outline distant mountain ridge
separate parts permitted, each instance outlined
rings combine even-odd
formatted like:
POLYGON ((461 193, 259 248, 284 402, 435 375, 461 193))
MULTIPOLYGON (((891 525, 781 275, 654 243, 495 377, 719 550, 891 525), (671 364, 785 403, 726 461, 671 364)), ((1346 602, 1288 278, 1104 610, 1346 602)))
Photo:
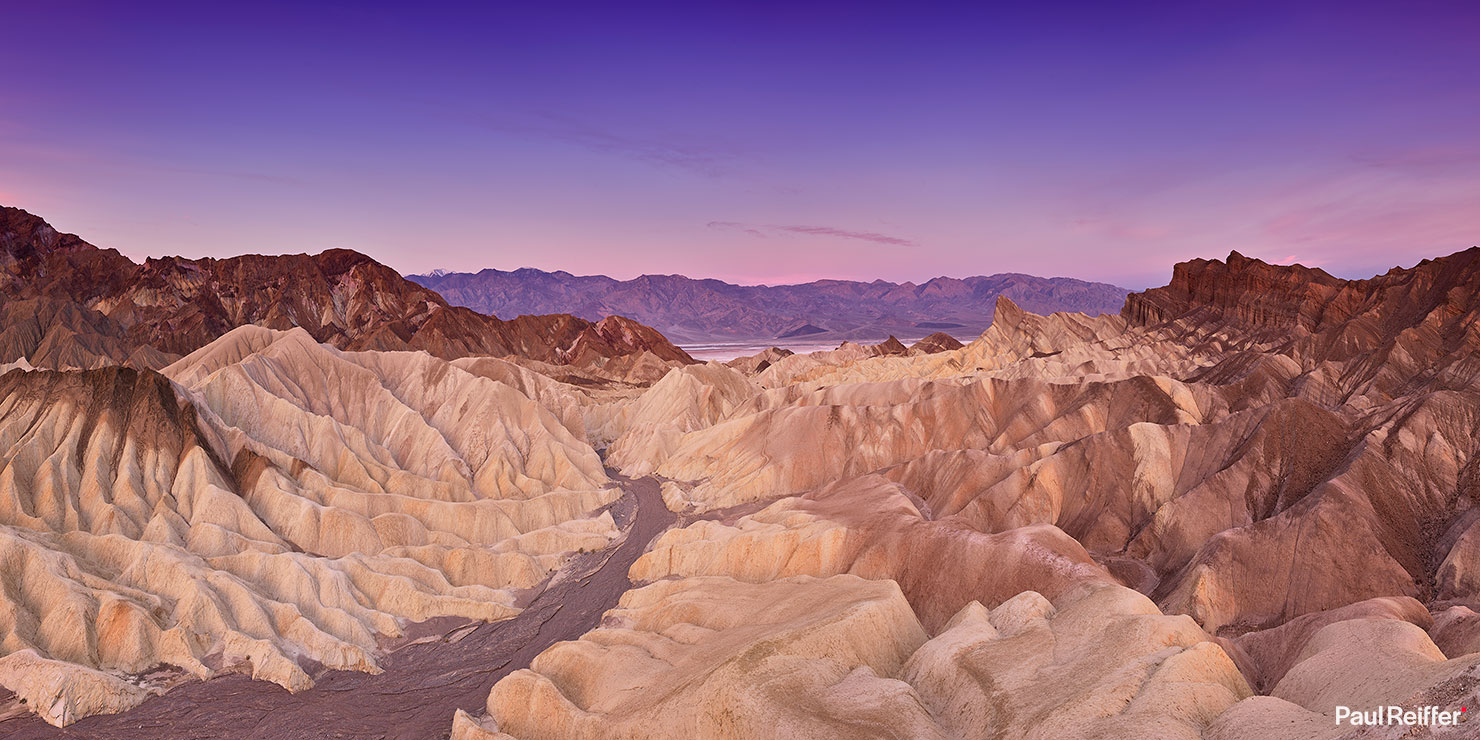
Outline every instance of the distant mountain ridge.
POLYGON ((656 328, 672 340, 682 342, 764 340, 787 337, 821 341, 882 339, 890 335, 921 337, 942 329, 958 336, 975 337, 990 324, 998 295, 1036 314, 1069 311, 1094 315, 1120 312, 1129 290, 1112 285, 1062 277, 1048 278, 1012 273, 962 278, 938 277, 920 284, 910 282, 822 280, 797 285, 749 286, 679 275, 645 275, 625 281, 601 275, 585 276, 523 268, 512 271, 486 269, 476 273, 434 273, 407 278, 439 293, 450 303, 501 317, 564 311, 591 321, 619 314, 656 328))

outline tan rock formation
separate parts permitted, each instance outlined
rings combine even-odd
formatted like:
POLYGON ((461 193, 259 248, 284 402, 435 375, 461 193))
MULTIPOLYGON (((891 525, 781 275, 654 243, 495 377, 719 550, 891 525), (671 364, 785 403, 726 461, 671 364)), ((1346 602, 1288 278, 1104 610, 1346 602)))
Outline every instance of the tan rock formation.
POLYGON ((1095 564, 1079 544, 1052 525, 1036 525, 988 535, 955 519, 932 520, 929 506, 899 486, 874 475, 832 485, 801 498, 786 498, 730 524, 705 520, 663 534, 630 570, 634 580, 655 581, 671 577, 719 575, 755 583, 801 575, 824 577, 847 573, 867 578, 896 580, 925 627, 935 629, 972 600, 994 605, 1028 589, 1053 597, 1084 582, 1113 582, 1109 574, 1095 564))
POLYGON ((23 649, 0 657, 0 685, 12 691, 51 725, 63 727, 84 716, 123 711, 137 705, 150 695, 149 691, 108 674, 76 664, 42 658, 33 649, 23 649))
POLYGON ((857 738, 1113 737, 1152 732, 1164 738, 1195 738, 1221 712, 1250 693, 1231 660, 1188 618, 1162 616, 1145 597, 1116 586, 1078 588, 1055 604, 1028 591, 990 611, 973 601, 929 638, 892 582, 836 576, 824 579, 795 577, 748 585, 716 577, 661 581, 628 593, 599 630, 543 653, 530 668, 498 682, 489 698, 488 711, 502 732, 519 739, 653 736, 857 738))
POLYGON ((1268 737, 1260 732, 1281 732, 1290 737, 1332 738, 1341 737, 1410 738, 1420 731, 1431 737, 1458 738, 1473 736, 1470 713, 1480 700, 1480 654, 1447 659, 1420 627, 1406 620, 1379 617, 1345 619, 1333 622, 1312 633, 1295 655, 1293 665, 1268 695, 1240 701, 1216 720, 1207 737, 1219 740, 1238 740, 1268 737), (1418 728, 1395 725, 1365 728, 1336 725, 1336 707, 1366 710, 1394 705, 1412 709, 1435 705, 1449 712, 1467 708, 1458 726, 1418 728))
POLYGON ((795 353, 789 350, 776 347, 771 347, 753 355, 734 359, 724 363, 728 366, 736 369, 748 375, 760 373, 776 362, 795 353))
MULTIPOLYGON (((113 367, 85 372, 13 371, 0 378, 0 564, 5 582, 21 586, 0 596, 0 659, 9 662, 1 681, 53 724, 134 705, 148 692, 121 678, 166 663, 202 678, 235 669, 298 691, 312 684, 300 657, 331 668, 377 672, 378 637, 398 635, 404 622, 447 616, 493 621, 516 614, 515 591, 535 586, 572 551, 602 548, 616 533, 610 514, 586 518, 616 496, 593 450, 554 414, 516 388, 420 353, 346 353, 314 342, 305 332, 242 327, 167 369, 179 386, 157 373, 113 367)), ((530 381, 524 392, 555 394, 559 388, 530 381)))
POLYGON ((500 730, 517 738, 648 737, 679 732, 697 736, 857 737, 859 731, 875 735, 881 726, 923 727, 928 717, 889 678, 927 637, 894 584, 844 576, 821 580, 802 578, 748 586, 721 577, 667 581, 629 592, 603 627, 574 642, 560 644, 540 656, 530 669, 514 673, 496 686, 487 707, 500 730))

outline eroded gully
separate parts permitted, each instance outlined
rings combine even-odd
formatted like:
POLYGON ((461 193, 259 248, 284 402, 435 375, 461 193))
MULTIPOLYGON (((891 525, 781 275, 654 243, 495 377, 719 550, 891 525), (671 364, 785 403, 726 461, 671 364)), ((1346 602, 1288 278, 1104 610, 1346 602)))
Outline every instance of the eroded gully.
POLYGON ((419 740, 448 737, 455 709, 480 714, 493 683, 515 670, 527 667, 535 656, 556 642, 575 639, 597 626, 603 613, 616 605, 622 593, 631 587, 627 571, 653 538, 675 522, 675 515, 666 508, 654 478, 628 479, 609 471, 625 492, 610 508, 625 536, 604 550, 577 555, 513 618, 492 624, 441 620, 416 626, 421 632, 436 626, 430 637, 389 651, 380 662, 383 672, 377 675, 348 671, 322 671, 312 688, 293 695, 276 685, 236 674, 185 683, 120 714, 91 716, 59 730, 31 714, 0 722, 0 738, 23 740, 82 740, 215 738, 264 740, 309 738, 419 740))

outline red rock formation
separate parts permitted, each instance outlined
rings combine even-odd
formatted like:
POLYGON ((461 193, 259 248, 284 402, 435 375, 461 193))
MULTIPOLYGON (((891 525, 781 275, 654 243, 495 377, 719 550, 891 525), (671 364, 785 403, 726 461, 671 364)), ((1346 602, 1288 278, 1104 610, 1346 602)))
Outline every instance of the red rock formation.
MULTIPOLYGON (((150 258, 140 266, 113 250, 100 250, 73 235, 59 234, 41 219, 18 209, 0 207, 0 301, 43 299, 76 304, 71 309, 50 308, 69 332, 90 337, 80 342, 105 361, 122 362, 145 346, 169 355, 185 355, 238 326, 255 324, 282 330, 301 326, 319 341, 345 349, 423 350, 445 359, 477 355, 516 355, 546 362, 589 365, 603 359, 648 351, 666 361, 687 363, 693 360, 654 330, 618 316, 598 324, 564 314, 523 316, 507 321, 449 305, 437 293, 402 278, 397 272, 358 252, 334 248, 317 255, 245 256, 223 259, 150 258)), ((4 342, 2 362, 24 357, 33 361, 43 339, 4 342)))
POLYGON ((1221 340, 1259 344, 1259 349, 1292 356, 1308 371, 1328 362, 1346 364, 1337 386, 1345 396, 1375 390, 1392 397, 1423 389, 1466 388, 1480 375, 1480 246, 1364 280, 1339 280, 1320 270, 1297 265, 1276 266, 1232 252, 1226 262, 1199 259, 1177 265, 1170 285, 1130 295, 1121 313, 1134 326, 1174 325, 1191 342, 1222 333, 1221 340))
POLYGON ((1327 305, 1346 281, 1335 278, 1321 270, 1297 265, 1279 266, 1248 258, 1234 250, 1225 261, 1198 259, 1180 263, 1174 267, 1172 280, 1167 286, 1129 295, 1122 313, 1132 324, 1149 325, 1177 318, 1199 309, 1267 328, 1290 328, 1296 324, 1311 329, 1322 320, 1327 305))
POLYGON ((939 352, 959 349, 964 346, 959 340, 944 332, 936 332, 911 345, 910 349, 923 353, 930 354, 939 352))

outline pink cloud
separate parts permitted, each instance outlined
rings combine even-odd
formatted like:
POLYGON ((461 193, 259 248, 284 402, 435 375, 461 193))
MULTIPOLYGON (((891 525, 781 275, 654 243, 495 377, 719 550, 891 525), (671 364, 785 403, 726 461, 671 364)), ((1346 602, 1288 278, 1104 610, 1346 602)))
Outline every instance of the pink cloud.
POLYGON ((712 229, 738 231, 762 238, 773 236, 778 232, 814 236, 823 236, 870 242, 894 246, 916 246, 915 242, 899 237, 875 232, 859 231, 823 226, 799 225, 753 225, 724 221, 711 221, 706 225, 712 229))

